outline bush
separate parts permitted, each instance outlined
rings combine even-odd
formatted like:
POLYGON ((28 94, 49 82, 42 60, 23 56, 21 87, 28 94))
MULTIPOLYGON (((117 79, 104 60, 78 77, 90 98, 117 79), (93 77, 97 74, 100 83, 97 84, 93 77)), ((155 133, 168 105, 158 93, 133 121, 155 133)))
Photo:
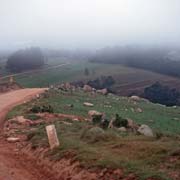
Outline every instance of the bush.
POLYGON ((121 127, 127 127, 128 123, 129 122, 125 119, 124 119, 117 114, 116 115, 115 120, 113 122, 113 126, 118 127, 118 128, 121 127))
POLYGON ((31 108, 31 112, 36 113, 42 112, 41 111, 41 107, 36 105, 31 108))
POLYGON ((36 113, 45 113, 43 112, 53 113, 54 111, 52 106, 50 105, 49 105, 45 106, 47 105, 39 106, 36 105, 31 108, 31 112, 36 113))
POLYGON ((93 115, 92 120, 93 124, 100 124, 102 120, 102 115, 93 115))
POLYGON ((109 124, 109 120, 107 119, 105 119, 101 121, 100 126, 101 128, 106 129, 108 128, 109 124))

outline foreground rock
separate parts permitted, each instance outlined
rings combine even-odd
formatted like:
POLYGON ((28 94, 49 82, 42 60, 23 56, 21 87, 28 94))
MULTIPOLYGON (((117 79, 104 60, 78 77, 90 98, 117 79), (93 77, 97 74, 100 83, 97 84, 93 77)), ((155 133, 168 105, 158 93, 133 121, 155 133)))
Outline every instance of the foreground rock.
POLYGON ((121 127, 117 129, 121 132, 127 132, 127 129, 125 127, 121 127))
POLYGON ((15 122, 19 124, 26 125, 28 125, 32 123, 32 121, 28 119, 25 119, 24 116, 18 116, 13 119, 9 121, 15 122))
POLYGON ((143 135, 150 137, 154 137, 153 131, 152 130, 149 126, 145 125, 141 125, 138 129, 138 132, 143 135))

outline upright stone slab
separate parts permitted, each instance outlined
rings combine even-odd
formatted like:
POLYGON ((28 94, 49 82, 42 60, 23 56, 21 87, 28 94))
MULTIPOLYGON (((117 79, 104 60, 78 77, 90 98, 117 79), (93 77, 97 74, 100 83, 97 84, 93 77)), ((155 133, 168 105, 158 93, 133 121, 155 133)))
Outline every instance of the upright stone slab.
POLYGON ((50 148, 52 149, 59 146, 59 142, 56 131, 55 126, 56 125, 48 125, 47 127, 46 125, 46 130, 49 142, 50 148))

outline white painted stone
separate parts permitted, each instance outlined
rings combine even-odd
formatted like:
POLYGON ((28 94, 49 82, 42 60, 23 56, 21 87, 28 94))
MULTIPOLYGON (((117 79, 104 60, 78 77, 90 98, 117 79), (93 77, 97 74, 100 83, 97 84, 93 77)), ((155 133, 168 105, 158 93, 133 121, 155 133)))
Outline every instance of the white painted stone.
POLYGON ((56 131, 55 126, 56 125, 48 125, 47 127, 46 125, 46 130, 49 142, 50 148, 53 149, 56 147, 58 147, 60 145, 59 142, 56 131))

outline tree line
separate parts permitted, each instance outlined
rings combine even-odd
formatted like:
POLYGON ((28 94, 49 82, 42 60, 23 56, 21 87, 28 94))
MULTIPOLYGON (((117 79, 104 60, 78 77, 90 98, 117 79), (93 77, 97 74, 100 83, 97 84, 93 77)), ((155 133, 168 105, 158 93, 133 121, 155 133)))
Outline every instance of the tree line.
POLYGON ((88 59, 92 62, 106 63, 115 64, 122 64, 126 66, 144 69, 147 70, 173 76, 180 77, 180 49, 175 47, 171 48, 167 47, 162 48, 158 47, 151 48, 135 47, 108 47, 102 49, 98 51, 92 56, 88 59), (173 55, 172 57, 173 52, 177 52, 173 55))
POLYGON ((21 72, 27 70, 35 69, 40 67, 44 65, 44 59, 45 59, 43 54, 40 48, 36 47, 32 47, 30 48, 24 49, 16 51, 16 52, 9 56, 8 60, 7 61, 6 67, 9 71, 14 72, 21 72))

